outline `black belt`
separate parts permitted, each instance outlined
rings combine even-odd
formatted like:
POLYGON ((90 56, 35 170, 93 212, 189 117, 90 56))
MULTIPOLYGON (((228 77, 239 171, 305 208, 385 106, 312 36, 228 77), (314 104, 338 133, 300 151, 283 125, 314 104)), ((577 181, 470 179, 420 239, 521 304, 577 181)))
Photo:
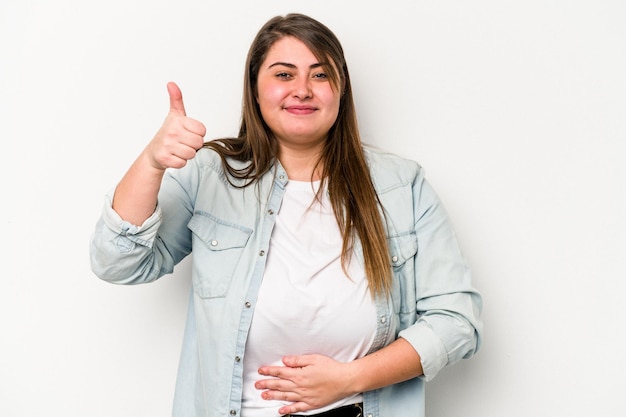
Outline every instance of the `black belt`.
POLYGON ((284 415, 283 417, 362 417, 363 409, 363 403, 356 403, 350 405, 344 406, 334 409, 320 413, 306 416, 303 415, 291 414, 284 415))

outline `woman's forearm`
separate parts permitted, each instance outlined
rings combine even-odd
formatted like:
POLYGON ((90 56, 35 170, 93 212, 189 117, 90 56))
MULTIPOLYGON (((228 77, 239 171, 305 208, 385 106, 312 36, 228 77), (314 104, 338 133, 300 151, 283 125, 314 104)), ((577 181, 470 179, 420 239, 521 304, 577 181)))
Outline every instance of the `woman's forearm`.
POLYGON ((351 384, 354 388, 354 392, 365 392, 408 380, 422 375, 423 371, 420 356, 409 342, 401 337, 389 345, 362 358, 355 360, 351 364, 354 370, 350 373, 354 379, 351 384))

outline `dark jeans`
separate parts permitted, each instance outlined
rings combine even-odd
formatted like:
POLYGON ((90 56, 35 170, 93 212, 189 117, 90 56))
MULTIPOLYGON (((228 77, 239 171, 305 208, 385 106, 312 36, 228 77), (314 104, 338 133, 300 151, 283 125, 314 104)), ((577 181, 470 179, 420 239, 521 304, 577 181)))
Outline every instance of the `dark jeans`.
POLYGON ((362 417, 363 409, 363 403, 356 403, 327 411, 322 413, 305 416, 293 414, 289 414, 282 417, 362 417))

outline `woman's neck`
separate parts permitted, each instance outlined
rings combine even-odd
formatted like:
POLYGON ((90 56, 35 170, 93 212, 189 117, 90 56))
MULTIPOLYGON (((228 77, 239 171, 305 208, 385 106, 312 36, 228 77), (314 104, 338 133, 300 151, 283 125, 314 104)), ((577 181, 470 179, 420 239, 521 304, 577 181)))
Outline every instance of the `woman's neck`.
POLYGON ((281 164, 285 170, 289 179, 297 181, 316 181, 322 179, 323 163, 318 163, 321 154, 320 150, 298 150, 281 148, 278 158, 281 164))

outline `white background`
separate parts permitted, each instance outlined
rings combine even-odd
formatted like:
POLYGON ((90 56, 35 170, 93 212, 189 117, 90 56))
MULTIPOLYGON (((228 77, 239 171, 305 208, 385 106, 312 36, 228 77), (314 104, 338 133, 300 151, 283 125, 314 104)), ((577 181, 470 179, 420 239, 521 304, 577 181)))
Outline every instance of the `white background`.
POLYGON ((364 140, 419 161, 449 210, 484 299, 485 340, 477 356, 445 370, 428 387, 428 417, 617 416, 624 415, 626 248, 626 2, 617 0, 435 1, 334 1, 62 0, 0 1, 0 91, 2 267, 0 297, 0 415, 8 417, 167 417, 170 410, 189 287, 187 261, 171 276, 149 286, 119 287, 99 281, 88 268, 88 241, 107 190, 114 186, 160 125, 169 107, 165 84, 172 79, 180 84, 189 115, 207 124, 208 138, 237 134, 243 69, 246 51, 256 31, 270 17, 292 11, 304 12, 326 23, 341 38, 349 62, 364 140))

